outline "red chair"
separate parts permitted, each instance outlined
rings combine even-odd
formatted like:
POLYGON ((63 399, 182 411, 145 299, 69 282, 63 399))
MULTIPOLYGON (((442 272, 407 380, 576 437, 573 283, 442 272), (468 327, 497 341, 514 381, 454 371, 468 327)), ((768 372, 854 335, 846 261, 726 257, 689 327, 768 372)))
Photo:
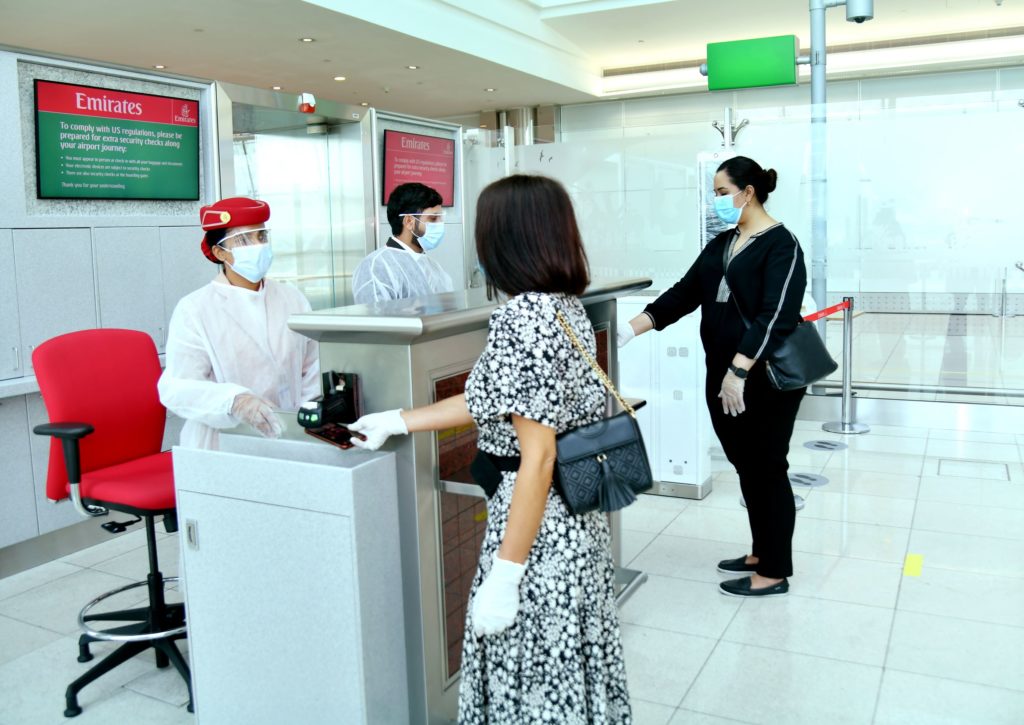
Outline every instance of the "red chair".
POLYGON ((171 454, 160 452, 167 412, 158 399, 157 382, 161 372, 157 351, 148 334, 132 330, 98 329, 65 334, 47 341, 33 350, 32 361, 50 423, 34 427, 35 434, 52 436, 46 488, 47 497, 56 502, 70 497, 79 513, 87 517, 100 517, 117 510, 138 517, 133 521, 103 523, 103 528, 115 534, 141 519, 145 519, 150 570, 146 581, 136 582, 101 595, 85 606, 80 613, 79 663, 93 659, 89 646, 94 641, 120 641, 121 645, 66 688, 66 718, 82 713, 77 697, 80 689, 148 648, 154 648, 157 668, 173 664, 188 685, 192 712, 190 669, 174 642, 186 637, 184 604, 165 602, 165 584, 178 578, 164 578, 158 567, 154 518, 162 515, 167 533, 177 531, 171 454), (91 614, 93 606, 113 595, 141 586, 148 586, 149 606, 126 610, 91 614), (93 629, 89 623, 100 621, 125 623, 106 630, 93 629))

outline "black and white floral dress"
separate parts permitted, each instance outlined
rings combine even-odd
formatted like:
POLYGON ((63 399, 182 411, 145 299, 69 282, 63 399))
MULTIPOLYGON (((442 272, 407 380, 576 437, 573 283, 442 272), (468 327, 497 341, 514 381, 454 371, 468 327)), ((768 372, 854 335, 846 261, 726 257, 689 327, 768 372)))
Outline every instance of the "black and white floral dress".
MULTIPOLYGON (((498 635, 475 637, 471 612, 467 616, 461 671, 459 722, 465 725, 525 725, 535 723, 618 725, 632 723, 618 618, 614 600, 614 574, 607 517, 597 511, 579 517, 569 513, 559 495, 552 487, 520 588, 520 609, 513 625, 498 635)), ((581 302, 573 296, 529 292, 513 298, 492 314, 486 347, 470 375, 465 389, 468 408, 479 428, 478 447, 496 456, 519 456, 518 440, 511 419, 512 414, 535 420, 560 432, 601 418, 604 407, 604 387, 557 322, 556 310, 561 310, 593 357, 595 353, 594 333, 581 302)), ((471 597, 487 575, 504 535, 516 473, 507 473, 488 506, 488 522, 471 597)))

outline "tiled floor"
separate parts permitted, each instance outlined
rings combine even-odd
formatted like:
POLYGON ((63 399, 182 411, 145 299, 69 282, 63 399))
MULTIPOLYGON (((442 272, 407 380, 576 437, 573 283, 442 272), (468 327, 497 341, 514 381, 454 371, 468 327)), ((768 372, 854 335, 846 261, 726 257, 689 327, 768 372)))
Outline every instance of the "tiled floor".
MULTIPOLYGON (((799 420, 791 455, 794 471, 821 473, 830 480, 826 487, 797 490, 807 501, 798 518, 794 542, 796 571, 790 597, 759 601, 740 600, 718 595, 716 561, 745 553, 750 542, 734 473, 717 472, 712 494, 702 502, 646 496, 623 514, 624 559, 650 577, 620 612, 637 725, 794 724, 1023 723, 1024 717, 1024 476, 1021 435, 878 427, 866 436, 846 438, 822 432, 818 423, 799 420), (801 444, 814 439, 842 440, 850 448, 836 452, 808 450, 801 444), (921 557, 920 571, 904 567, 908 554, 921 557)), ((74 613, 90 596, 125 582, 146 567, 143 534, 134 532, 0 582, 0 725, 63 724, 62 688, 85 667, 75 661, 74 613)), ((155 670, 150 657, 139 657, 82 691, 80 724, 122 722, 138 725, 194 723, 184 708, 188 693, 176 672, 155 670)), ((159 545, 165 574, 176 572, 177 539, 163 536, 159 545)))

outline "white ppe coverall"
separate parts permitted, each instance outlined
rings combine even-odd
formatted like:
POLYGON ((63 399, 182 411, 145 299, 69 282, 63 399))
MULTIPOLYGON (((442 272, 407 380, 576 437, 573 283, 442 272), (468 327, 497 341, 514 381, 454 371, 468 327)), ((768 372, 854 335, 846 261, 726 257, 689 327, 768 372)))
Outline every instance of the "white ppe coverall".
POLYGON ((170 411, 186 420, 179 442, 183 447, 218 448, 218 429, 231 428, 240 423, 230 413, 235 397, 241 393, 250 393, 265 399, 278 410, 297 410, 300 404, 321 395, 318 343, 290 330, 287 325, 288 315, 310 311, 311 307, 300 291, 290 285, 267 279, 258 291, 232 286, 222 273, 212 282, 181 299, 172 314, 166 349, 166 367, 158 382, 159 399, 170 411))
POLYGON ((354 300, 356 304, 371 304, 375 302, 431 295, 453 291, 452 280, 440 265, 426 254, 414 252, 391 239, 386 246, 376 250, 361 261, 354 271, 352 283, 354 300))

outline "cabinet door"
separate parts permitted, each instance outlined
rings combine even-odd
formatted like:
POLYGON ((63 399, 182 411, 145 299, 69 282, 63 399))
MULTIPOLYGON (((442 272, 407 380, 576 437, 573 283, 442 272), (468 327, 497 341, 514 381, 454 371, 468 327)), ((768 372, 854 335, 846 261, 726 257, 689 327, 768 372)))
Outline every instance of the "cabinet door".
POLYGON ((201 494, 179 488, 177 496, 189 623, 189 642, 197 714, 203 723, 250 723, 366 723, 361 671, 362 643, 355 600, 351 519, 337 515, 201 494), (267 627, 254 636, 251 616, 241 616, 227 602, 252 605, 266 614, 267 627), (276 667, 263 666, 270 652, 276 667))
POLYGON ((97 271, 100 323, 101 327, 140 330, 150 335, 159 350, 163 351, 165 332, 162 265, 159 232, 157 227, 121 227, 117 228, 96 228, 93 233, 97 271))
POLYGON ((0 379, 22 377, 24 368, 21 344, 12 235, 11 230, 0 230, 0 379))
POLYGON ((25 396, 0 399, 0 458, 3 462, 3 473, 0 477, 0 539, 0 548, 34 537, 38 534, 27 412, 25 396))
POLYGON ((91 234, 88 229, 19 229, 13 231, 13 239, 24 370, 31 371, 31 350, 47 339, 72 331, 96 328, 97 322, 91 234))

